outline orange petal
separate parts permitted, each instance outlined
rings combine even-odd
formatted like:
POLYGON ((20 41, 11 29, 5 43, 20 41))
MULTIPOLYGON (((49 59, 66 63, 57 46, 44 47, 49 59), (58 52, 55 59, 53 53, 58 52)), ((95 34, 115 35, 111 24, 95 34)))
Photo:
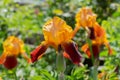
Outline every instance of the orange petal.
POLYGON ((113 51, 108 42, 104 43, 105 45, 108 49, 108 55, 112 55, 113 51))
POLYGON ((106 72, 102 72, 98 74, 98 78, 101 79, 106 76, 106 72))
POLYGON ((68 59, 70 59, 70 56, 65 52, 63 52, 63 56, 68 59))
POLYGON ((17 60, 16 56, 7 56, 5 62, 2 64, 6 67, 4 68, 11 69, 12 69, 16 67, 17 65, 17 60))
POLYGON ((80 26, 76 26, 72 34, 72 37, 74 37, 76 33, 77 33, 80 28, 80 26))
POLYGON ((0 64, 3 64, 6 58, 7 54, 8 53, 2 53, 2 56, 0 58, 0 64))
POLYGON ((87 54, 90 59, 91 55, 88 44, 86 44, 82 46, 82 50, 85 51, 83 52, 87 54))
POLYGON ((86 45, 83 45, 81 49, 82 49, 85 53, 88 48, 89 48, 88 44, 84 44, 86 45))
POLYGON ((113 51, 109 46, 108 50, 108 54, 111 55, 112 55, 113 51))
POLYGON ((96 22, 94 26, 94 30, 95 30, 96 37, 101 37, 105 35, 106 34, 104 28, 102 27, 96 22))
POLYGON ((72 42, 66 42, 62 44, 62 47, 69 56, 71 60, 74 64, 79 64, 81 62, 82 58, 82 56, 76 48, 76 45, 72 42))
POLYGON ((34 62, 38 60, 39 56, 42 56, 45 51, 46 51, 47 47, 47 45, 41 44, 41 45, 36 48, 36 49, 31 52, 31 61, 34 62))

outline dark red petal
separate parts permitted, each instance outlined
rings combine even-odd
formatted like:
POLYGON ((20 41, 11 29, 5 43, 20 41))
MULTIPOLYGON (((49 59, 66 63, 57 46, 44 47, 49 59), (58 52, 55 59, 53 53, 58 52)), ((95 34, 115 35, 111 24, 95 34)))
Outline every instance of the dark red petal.
POLYGON ((4 68, 11 69, 12 69, 17 66, 17 58, 14 56, 7 56, 5 62, 2 64, 6 67, 4 68))
POLYGON ((47 47, 46 45, 41 45, 39 46, 34 50, 31 52, 31 60, 33 63, 38 60, 38 57, 41 57, 45 51, 46 51, 47 47))
MULTIPOLYGON (((99 46, 97 45, 92 45, 92 49, 93 55, 94 58, 98 58, 99 56, 99 51, 100 53, 99 46)), ((87 57, 91 58, 90 48, 86 46, 86 50, 84 45, 84 49, 81 49, 89 56, 87 57)))
MULTIPOLYGON (((68 59, 70 59, 70 57, 64 50, 63 55, 64 57, 68 59)), ((78 51, 78 46, 79 45, 75 44, 75 47, 78 51)))
POLYGON ((100 53, 99 46, 97 45, 92 45, 93 56, 96 58, 100 57, 99 56, 99 51, 100 53))
POLYGON ((77 49, 75 43, 71 42, 65 42, 67 43, 63 43, 62 46, 65 51, 69 56, 71 60, 74 64, 79 64, 81 61, 82 57, 78 50, 77 49))
POLYGON ((95 31, 93 27, 91 27, 93 28, 89 27, 90 33, 89 37, 91 40, 95 39, 95 31))

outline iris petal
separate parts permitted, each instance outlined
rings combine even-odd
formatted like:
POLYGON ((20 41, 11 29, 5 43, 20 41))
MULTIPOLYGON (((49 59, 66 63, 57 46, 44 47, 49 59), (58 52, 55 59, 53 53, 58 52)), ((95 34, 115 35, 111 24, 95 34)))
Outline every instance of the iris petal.
POLYGON ((65 42, 67 43, 63 43, 62 46, 66 53, 67 54, 68 54, 71 60, 74 64, 79 64, 81 61, 82 57, 78 50, 77 49, 75 43, 71 42, 65 42))
POLYGON ((47 49, 47 45, 45 45, 41 44, 41 45, 36 48, 36 49, 31 52, 31 61, 34 62, 38 60, 38 58, 42 57, 42 56, 46 50, 47 49))
POLYGON ((0 64, 3 64, 6 58, 7 54, 8 53, 3 53, 0 57, 0 64))
POLYGON ((12 69, 17 66, 17 60, 16 56, 7 56, 5 62, 2 64, 8 69, 12 69))
POLYGON ((92 27, 89 28, 90 32, 90 36, 89 37, 91 40, 95 39, 95 35, 94 28, 92 27))
POLYGON ((63 56, 68 59, 70 59, 70 56, 65 52, 63 52, 63 56))
MULTIPOLYGON (((99 46, 97 45, 92 45, 92 50, 94 58, 98 58, 99 56, 99 51, 100 53, 99 46)), ((90 45, 87 44, 83 45, 82 50, 87 54, 89 58, 91 58, 91 54, 90 51, 89 46, 90 45)))

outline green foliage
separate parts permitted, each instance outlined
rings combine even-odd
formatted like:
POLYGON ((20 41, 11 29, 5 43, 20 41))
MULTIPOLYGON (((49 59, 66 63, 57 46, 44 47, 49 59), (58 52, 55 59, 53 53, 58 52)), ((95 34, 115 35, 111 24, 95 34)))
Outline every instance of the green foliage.
MULTIPOLYGON (((3 50, 3 45, 2 47, 3 42, 8 36, 13 35, 17 36, 24 40, 25 44, 25 49, 27 54, 30 55, 30 53, 35 47, 41 43, 44 39, 42 31, 42 27, 43 25, 46 21, 54 16, 58 16, 65 20, 73 29, 75 26, 75 15, 81 7, 87 6, 92 8, 97 15, 98 15, 97 20, 105 28, 107 35, 107 37, 113 50, 113 55, 109 57, 108 57, 107 53, 108 53, 107 49, 103 47, 100 56, 105 58, 104 63, 105 64, 99 65, 104 67, 98 71, 101 72, 106 72, 106 77, 102 80, 105 80, 105 78, 108 78, 108 80, 115 80, 118 78, 120 79, 119 74, 120 76, 120 62, 119 64, 120 58, 120 33, 119 35, 120 29, 120 1, 118 0, 103 0, 105 1, 99 0, 35 0, 31 0, 27 2, 27 0, 24 1, 26 2, 20 2, 20 0, 17 1, 19 2, 14 2, 17 0, 0 0, 0 55, 2 54, 3 50), (117 67, 119 67, 118 71, 117 67)), ((46 51, 46 55, 42 57, 39 61, 33 64, 28 64, 26 60, 24 60, 22 56, 19 56, 18 60, 18 64, 16 68, 12 70, 9 70, 5 69, 3 65, 0 65, 0 78, 1 76, 3 80, 15 80, 16 76, 19 80, 57 80, 58 75, 55 64, 56 58, 56 51, 51 48, 50 48, 46 51)), ((78 67, 74 65, 69 61, 66 60, 66 64, 67 64, 65 72, 65 76, 66 80, 90 80, 90 69, 89 65, 84 67, 78 67)), ((86 41, 87 37, 85 30, 81 28, 77 33, 75 37, 74 38, 75 41, 78 45, 80 51, 82 54, 81 47, 86 41)), ((83 52, 83 56, 87 56, 84 54, 83 52)))
POLYGON ((119 41, 120 34, 119 33, 120 29, 119 24, 120 26, 120 17, 116 17, 118 18, 108 18, 108 20, 107 21, 103 21, 102 24, 102 26, 104 26, 108 34, 107 35, 111 45, 114 51, 114 53, 116 53, 120 52, 119 50, 120 50, 119 48, 120 44, 120 39, 119 41))
POLYGON ((71 75, 67 75, 66 78, 66 80, 88 80, 89 78, 88 74, 87 73, 89 72, 86 67, 87 66, 83 67, 74 67, 72 71, 71 70, 71 75))

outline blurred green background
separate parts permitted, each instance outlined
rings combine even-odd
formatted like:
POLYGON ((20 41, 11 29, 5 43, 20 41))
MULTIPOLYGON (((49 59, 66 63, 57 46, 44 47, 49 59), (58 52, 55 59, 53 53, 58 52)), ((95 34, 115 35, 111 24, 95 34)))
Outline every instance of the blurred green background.
MULTIPOLYGON (((48 20, 54 16, 58 16, 65 20, 73 29, 75 26, 75 14, 79 11, 81 7, 87 7, 85 6, 92 8, 93 10, 97 15, 97 21, 105 28, 107 35, 107 37, 113 50, 113 55, 109 57, 105 55, 107 55, 107 49, 104 47, 102 48, 101 57, 104 57, 104 64, 101 65, 104 66, 104 69, 99 69, 102 71, 107 71, 109 75, 110 75, 109 80, 114 80, 117 76, 119 77, 114 71, 115 67, 120 65, 119 60, 120 62, 120 0, 0 0, 0 55, 1 55, 3 51, 2 44, 5 39, 9 36, 12 35, 16 36, 20 38, 25 42, 25 46, 26 52, 29 56, 30 58, 30 52, 44 40, 44 38, 42 32, 42 27, 47 20, 48 20)), ((15 80, 14 71, 16 71, 17 76, 19 80, 57 80, 57 74, 55 62, 56 60, 56 53, 54 49, 53 48, 49 48, 46 52, 44 56, 37 62, 33 64, 28 64, 26 60, 25 60, 20 56, 19 55, 18 61, 19 63, 15 70, 8 70, 3 67, 5 66, 0 65, 0 75, 3 79, 4 80, 15 80)), ((66 80, 89 80, 89 65, 86 63, 84 68, 80 67, 78 67, 72 63, 72 62, 66 59, 67 67, 65 72, 66 76, 66 80)), ((82 30, 79 30, 74 38, 74 41, 76 41, 79 47, 79 51, 86 57, 86 55, 81 51, 80 47, 85 43, 86 39, 85 31, 81 29, 82 30)))

